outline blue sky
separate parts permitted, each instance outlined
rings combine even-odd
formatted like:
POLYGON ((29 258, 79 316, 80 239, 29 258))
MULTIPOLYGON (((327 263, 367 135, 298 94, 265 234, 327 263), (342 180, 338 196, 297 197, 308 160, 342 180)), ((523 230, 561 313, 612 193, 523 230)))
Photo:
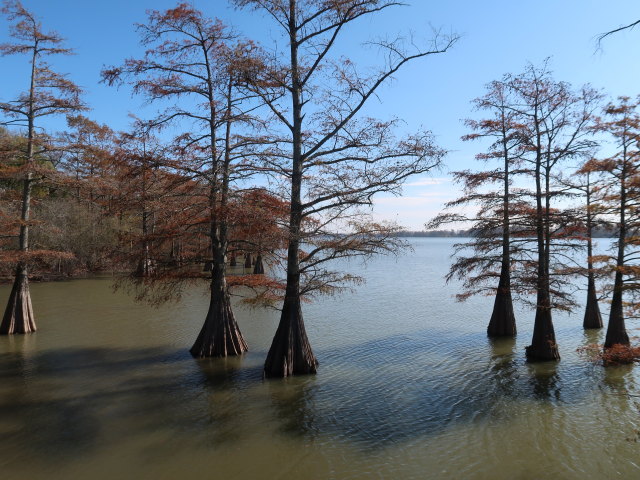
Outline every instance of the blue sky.
MULTIPOLYGON (((449 180, 448 171, 474 167, 473 157, 481 145, 463 143, 458 139, 466 132, 461 120, 475 115, 469 101, 483 93, 484 85, 506 73, 519 73, 528 61, 539 65, 548 56, 556 78, 579 86, 587 82, 611 95, 637 95, 640 91, 640 28, 620 33, 605 40, 599 51, 595 39, 599 33, 640 19, 640 3, 636 0, 540 0, 536 2, 505 0, 451 0, 447 1, 407 0, 409 6, 390 9, 382 14, 361 20, 342 37, 339 50, 364 66, 376 65, 375 51, 360 48, 365 39, 411 31, 416 39, 429 40, 433 28, 461 35, 461 39, 450 52, 418 61, 401 71, 394 81, 380 91, 380 100, 370 105, 367 112, 382 118, 397 117, 403 120, 408 131, 424 127, 434 132, 440 145, 450 151, 445 168, 430 178, 416 178, 406 186, 403 198, 382 198, 376 201, 376 216, 396 220, 411 229, 421 229, 424 222, 437 213, 445 201, 456 196, 457 189, 449 180)), ((52 0, 23 0, 23 4, 40 18, 45 28, 58 31, 76 51, 76 56, 56 60, 54 66, 86 89, 85 100, 92 109, 89 116, 116 129, 127 129, 129 111, 144 116, 141 98, 132 98, 127 88, 118 90, 99 84, 99 71, 105 65, 120 64, 125 57, 141 55, 133 23, 145 21, 145 9, 171 9, 177 2, 164 0, 114 0, 110 1, 52 0)), ((238 31, 269 46, 280 39, 278 31, 267 18, 256 12, 235 10, 224 0, 193 0, 193 5, 207 14, 236 26, 238 31)), ((19 57, 0 57, 0 100, 8 100, 28 82, 26 59, 19 57)), ((0 42, 7 41, 7 22, 0 23, 0 42)))

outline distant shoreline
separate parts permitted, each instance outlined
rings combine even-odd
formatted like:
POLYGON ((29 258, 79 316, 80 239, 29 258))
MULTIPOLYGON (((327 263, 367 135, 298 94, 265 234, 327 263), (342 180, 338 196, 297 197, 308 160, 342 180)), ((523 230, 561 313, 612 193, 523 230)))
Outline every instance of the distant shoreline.
POLYGON ((398 237, 473 237, 471 230, 438 230, 436 231, 401 231, 397 233, 398 237))
MULTIPOLYGON (((399 237, 407 238, 414 237, 432 237, 436 238, 459 237, 465 237, 470 238, 474 237, 473 230, 471 229, 464 230, 445 230, 423 231, 401 231, 396 234, 399 237)), ((593 233, 593 238, 616 238, 617 236, 615 229, 596 229, 593 233)))

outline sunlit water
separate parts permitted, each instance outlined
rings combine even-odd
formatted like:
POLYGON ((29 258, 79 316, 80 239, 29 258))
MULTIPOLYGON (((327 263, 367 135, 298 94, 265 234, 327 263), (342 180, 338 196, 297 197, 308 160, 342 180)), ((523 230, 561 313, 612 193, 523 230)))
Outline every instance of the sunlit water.
MULTIPOLYGON (((252 351, 238 359, 196 361, 188 353, 206 312, 207 302, 201 292, 192 292, 181 303, 156 309, 132 302, 124 293, 112 293, 110 278, 31 285, 39 329, 36 334, 0 338, 0 479, 220 478, 229 479, 567 479, 640 478, 638 367, 603 368, 587 362, 576 354, 577 347, 602 340, 605 331, 584 334, 581 313, 554 316, 562 358, 559 363, 527 365, 523 353, 531 337, 533 312, 520 309, 517 315, 519 334, 516 341, 491 342, 484 335, 492 304, 489 298, 476 298, 461 304, 454 301, 457 286, 443 284, 453 239, 415 239, 415 251, 407 256, 377 258, 364 268, 357 262, 348 266, 367 277, 367 284, 348 294, 304 306, 308 334, 321 365, 317 376, 263 382, 260 371, 279 317, 276 312, 236 309, 237 319, 252 351)), ((10 287, 1 286, 0 299, 4 304, 10 287)))

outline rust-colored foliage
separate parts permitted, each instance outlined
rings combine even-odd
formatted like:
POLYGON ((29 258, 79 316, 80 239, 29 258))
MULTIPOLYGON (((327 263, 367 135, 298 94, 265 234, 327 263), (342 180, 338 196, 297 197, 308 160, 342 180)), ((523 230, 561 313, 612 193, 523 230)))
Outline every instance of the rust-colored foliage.
POLYGON ((286 243, 286 223, 288 215, 289 204, 263 188, 238 192, 231 201, 228 214, 229 222, 230 252, 245 252, 258 254, 274 252, 285 247, 286 243))
POLYGON ((605 366, 611 366, 628 364, 640 362, 640 346, 616 344, 609 348, 605 348, 599 344, 591 344, 578 349, 577 352, 594 363, 599 363, 605 366))

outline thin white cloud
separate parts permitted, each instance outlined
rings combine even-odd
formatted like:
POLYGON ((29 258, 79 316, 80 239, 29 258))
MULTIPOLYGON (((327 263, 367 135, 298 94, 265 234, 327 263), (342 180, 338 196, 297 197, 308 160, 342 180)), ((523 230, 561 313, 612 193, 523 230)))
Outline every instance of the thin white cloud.
POLYGON ((385 206, 406 207, 410 207, 423 206, 429 204, 439 204, 443 202, 441 198, 444 194, 427 195, 429 194, 422 195, 422 194, 418 196, 386 197, 381 197, 374 200, 375 205, 385 206))
POLYGON ((451 196, 451 192, 439 192, 435 191, 437 192, 422 192, 418 193, 419 198, 420 197, 438 197, 442 198, 443 197, 447 197, 447 198, 451 196))
POLYGON ((436 185, 440 185, 446 183, 451 182, 452 178, 426 178, 417 180, 408 183, 404 186, 421 186, 436 185))

